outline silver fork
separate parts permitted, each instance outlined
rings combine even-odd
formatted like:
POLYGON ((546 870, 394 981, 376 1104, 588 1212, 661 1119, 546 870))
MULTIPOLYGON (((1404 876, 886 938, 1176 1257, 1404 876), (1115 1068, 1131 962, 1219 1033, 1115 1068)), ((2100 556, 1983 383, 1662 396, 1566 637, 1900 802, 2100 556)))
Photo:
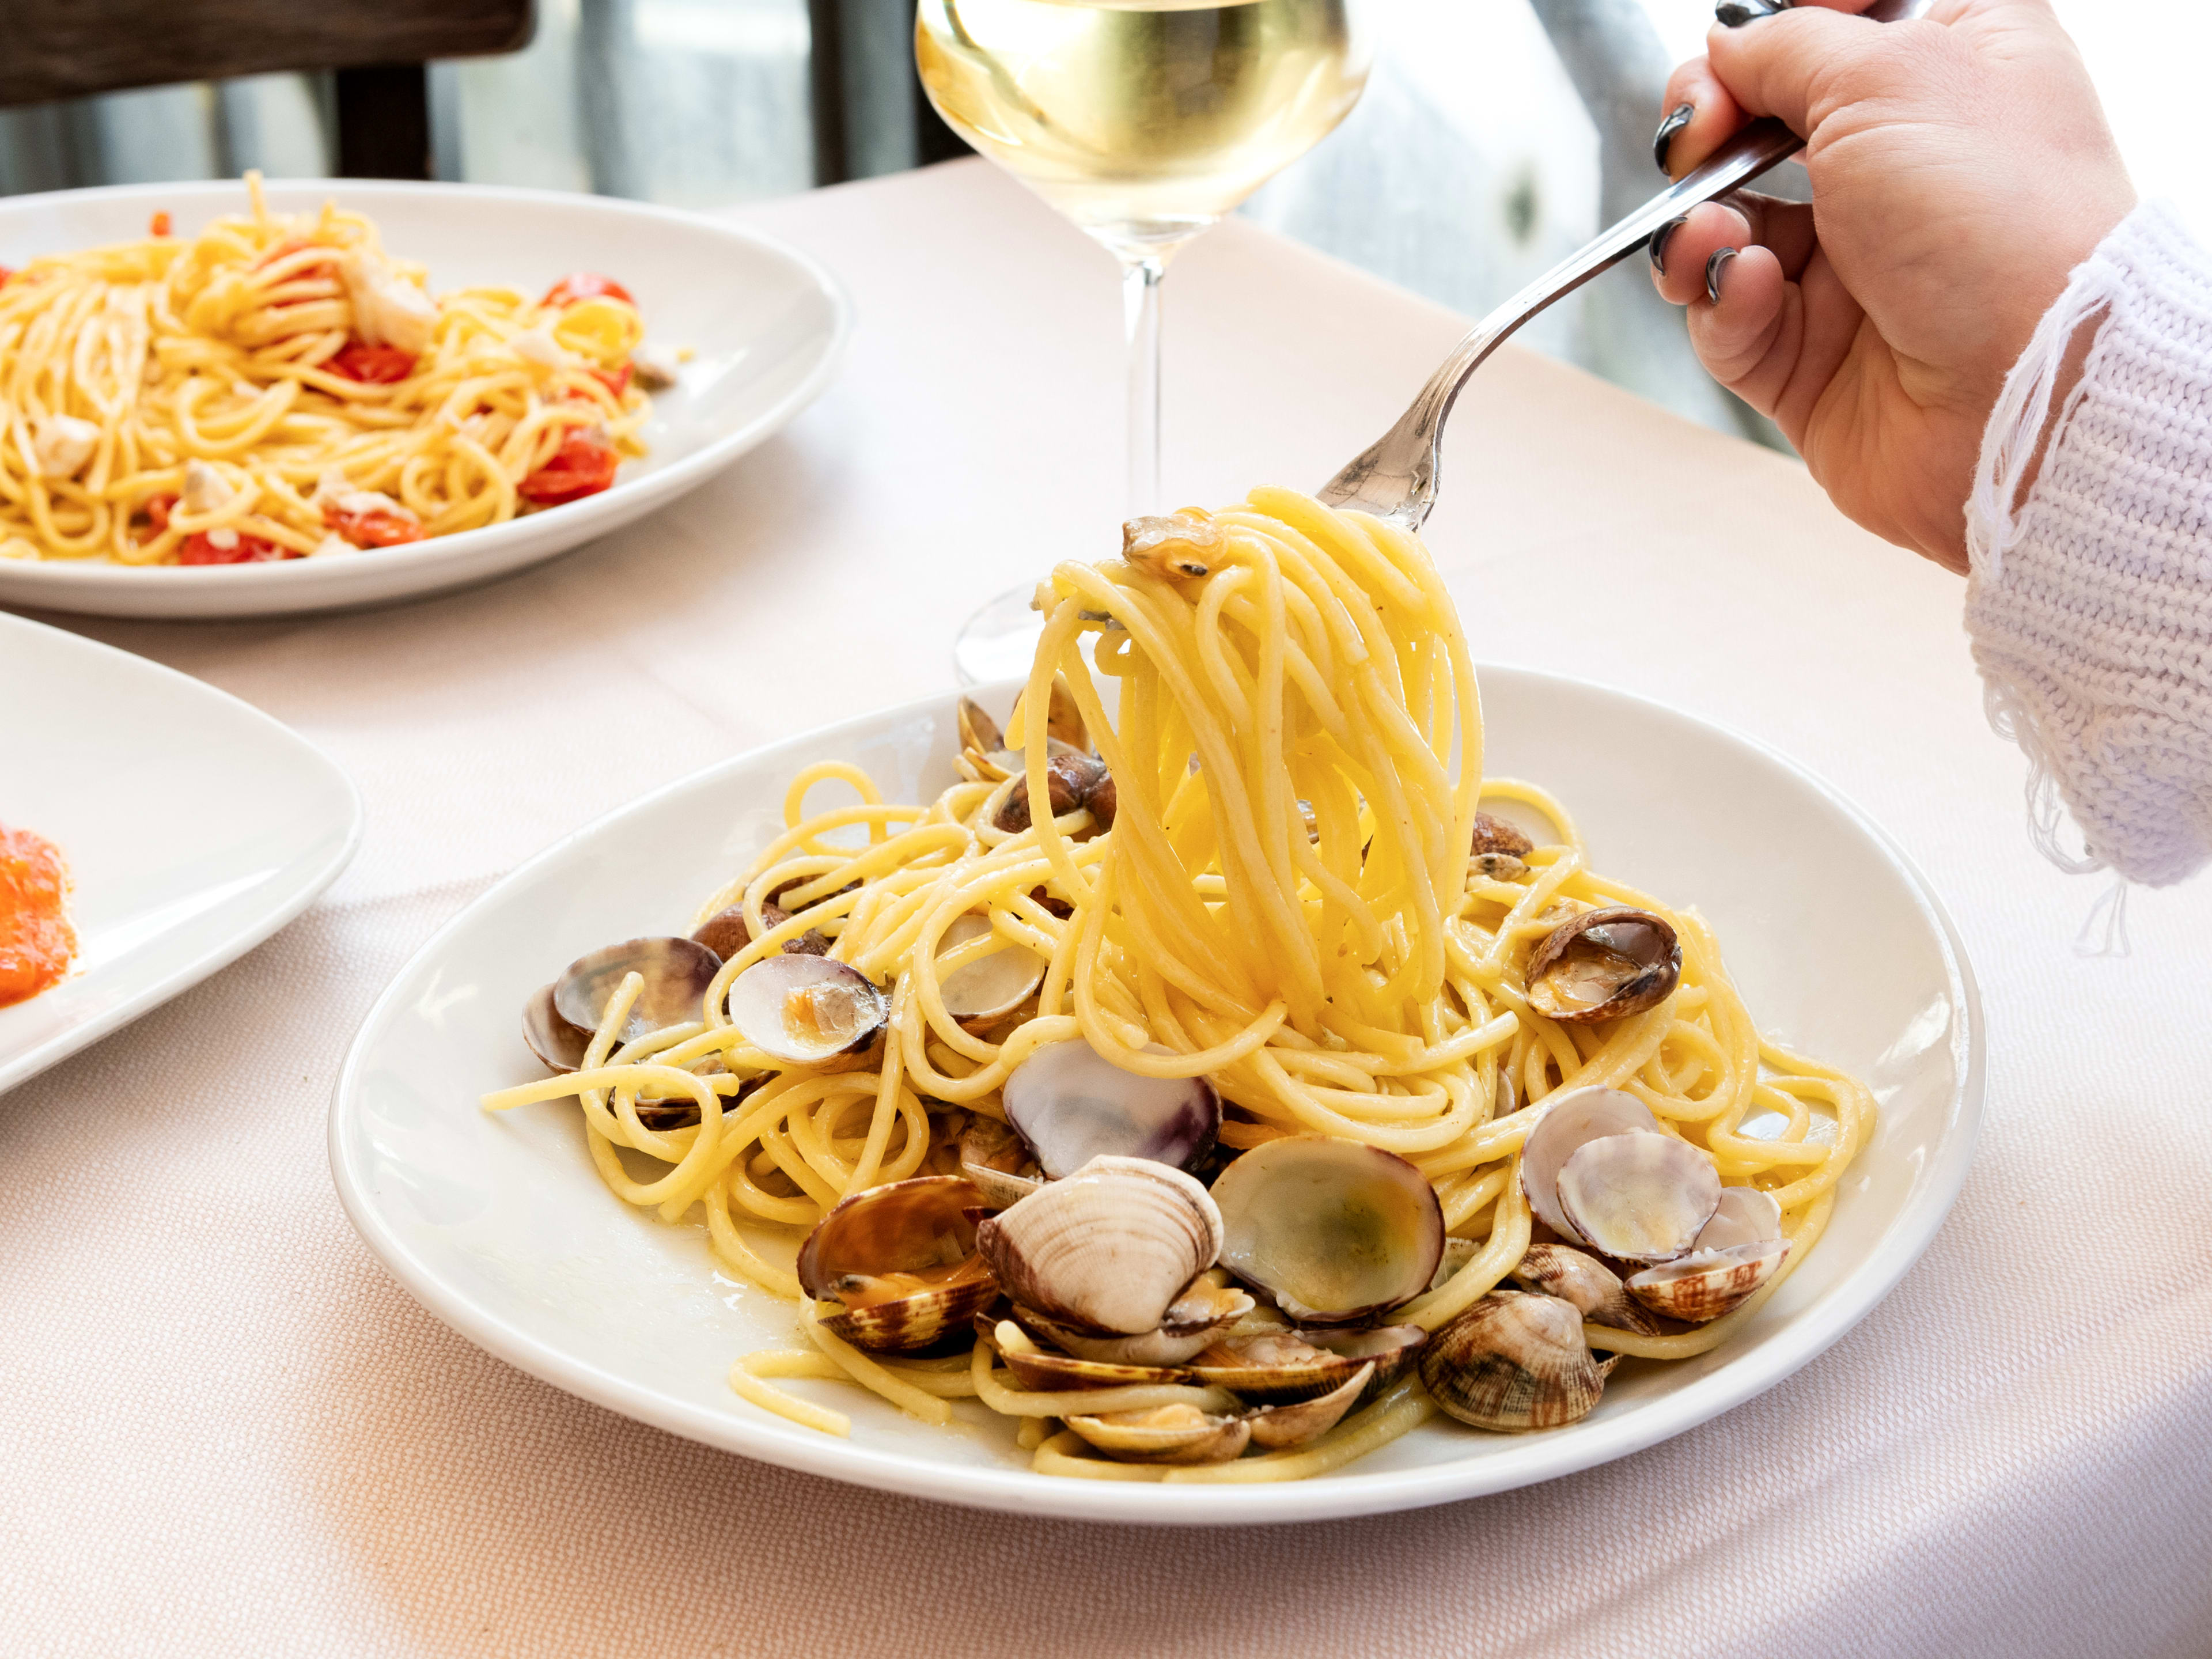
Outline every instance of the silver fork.
MULTIPOLYGON (((1643 247, 1668 222, 1752 181, 1802 149, 1804 142, 1777 118, 1755 119, 1722 144, 1705 162, 1494 310, 1461 341, 1393 428, 1317 492, 1327 505, 1364 510, 1413 530, 1420 526, 1436 503, 1443 426, 1464 384, 1503 341, 1550 305, 1643 247)), ((1863 15, 1886 22, 1922 16, 1935 0, 1880 0, 1863 15)))

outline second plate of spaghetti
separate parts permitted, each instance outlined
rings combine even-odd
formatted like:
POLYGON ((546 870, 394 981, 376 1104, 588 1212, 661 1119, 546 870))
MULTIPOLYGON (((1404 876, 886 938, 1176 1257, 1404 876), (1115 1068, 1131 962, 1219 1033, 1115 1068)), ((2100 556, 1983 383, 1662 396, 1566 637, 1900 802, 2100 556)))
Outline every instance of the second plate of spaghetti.
POLYGON ((747 756, 601 822, 516 872, 427 946, 372 1011, 340 1079, 331 1142, 340 1196, 373 1249, 441 1317, 532 1373, 647 1421, 790 1467, 956 1502, 1104 1518, 1211 1523, 1341 1516, 1447 1500, 1569 1473, 1675 1434, 1773 1384, 1863 1317, 1926 1247, 1965 1176, 1979 1106, 1979 1012, 1955 938, 1925 884, 1877 830, 1816 782, 1757 746, 1620 692, 1468 661, 1450 601, 1413 538, 1270 489, 1231 509, 1131 524, 1121 562, 1061 566, 1039 592, 1048 628, 1026 684, 913 706, 747 756))
POLYGON ((0 438, 0 602, 114 615, 214 617, 338 608, 437 592, 509 572, 604 534, 695 486, 783 425, 829 383, 850 325, 849 306, 834 281, 804 255, 732 226, 629 203, 478 186, 247 180, 71 191, 0 202, 0 366, 18 401, 0 438))

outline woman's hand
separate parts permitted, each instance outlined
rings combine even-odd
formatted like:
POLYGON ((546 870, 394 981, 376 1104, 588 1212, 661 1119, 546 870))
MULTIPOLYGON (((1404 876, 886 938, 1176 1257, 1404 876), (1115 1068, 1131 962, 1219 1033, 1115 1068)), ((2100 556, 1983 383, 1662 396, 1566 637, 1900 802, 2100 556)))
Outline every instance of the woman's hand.
POLYGON ((1711 32, 1708 58, 1681 64, 1668 83, 1666 110, 1692 112, 1662 144, 1663 166, 1679 179, 1753 115, 1776 115, 1804 137, 1814 201, 1808 206, 1748 194, 1702 207, 1653 240, 1654 278, 1668 300, 1688 306, 1692 342, 1714 378, 1775 420, 1843 512, 1875 533, 1963 573, 1965 507, 1985 423, 2007 374, 2075 266, 2130 210, 2136 198, 2080 58, 2044 0, 1940 0, 1925 21, 1879 25, 1856 15, 1870 0, 1800 0, 1796 8, 1711 32))

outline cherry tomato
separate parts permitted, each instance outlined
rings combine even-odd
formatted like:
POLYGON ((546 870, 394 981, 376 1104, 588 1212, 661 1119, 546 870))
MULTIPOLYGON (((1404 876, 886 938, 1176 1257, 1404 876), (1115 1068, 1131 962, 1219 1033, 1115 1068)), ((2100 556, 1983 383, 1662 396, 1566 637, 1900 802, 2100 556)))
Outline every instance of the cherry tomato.
POLYGON ((359 548, 390 547, 424 540, 427 532, 418 520, 380 507, 349 513, 325 507, 325 521, 348 542, 359 548))
POLYGON ((178 550, 177 562, 179 565, 194 566, 228 565, 268 562, 301 557, 301 554, 260 538, 239 532, 234 545, 222 549, 211 544, 209 535, 204 532, 187 538, 178 550))
POLYGON ((165 532, 168 527, 171 514, 177 503, 179 498, 173 495, 162 495, 152 497, 143 503, 143 509, 155 533, 165 532))
POLYGON ((149 234, 155 238, 168 238, 172 234, 172 215, 167 210, 156 210, 152 214, 149 224, 149 234))
POLYGON ((561 278, 549 289, 540 303, 549 307, 567 307, 588 298, 604 296, 634 304, 634 300, 627 289, 610 277, 591 272, 576 272, 561 278))
POLYGON ((3 266, 0 266, 0 286, 4 286, 7 282, 15 273, 13 270, 3 266))
POLYGON ((601 436, 574 429, 549 461, 522 481, 517 491, 524 499, 543 505, 563 504, 610 488, 620 460, 612 444, 601 436))
POLYGON ((366 384, 391 384, 403 381, 413 374, 418 360, 416 356, 394 347, 368 344, 352 340, 324 365, 331 373, 366 384))
POLYGON ((634 364, 627 359, 617 368, 612 370, 594 368, 588 372, 605 386, 618 402, 630 384, 634 372, 634 364))

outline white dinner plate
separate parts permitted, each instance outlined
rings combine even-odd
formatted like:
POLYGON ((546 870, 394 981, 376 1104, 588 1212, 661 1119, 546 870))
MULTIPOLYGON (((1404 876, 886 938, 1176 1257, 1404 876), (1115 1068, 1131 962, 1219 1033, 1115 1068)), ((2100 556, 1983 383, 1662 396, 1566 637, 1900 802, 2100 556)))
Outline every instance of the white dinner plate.
POLYGON ((349 862, 362 836, 362 805, 349 778, 312 744, 248 704, 175 671, 49 626, 0 615, 0 825, 32 831, 59 847, 73 880, 69 909, 80 948, 70 975, 42 994, 0 1010, 0 1092, 9 1088, 209 976, 295 918, 349 862))
POLYGON ((330 1148, 341 1200, 371 1248, 428 1310, 496 1355, 573 1393, 666 1430, 794 1469, 953 1503, 1103 1520, 1243 1524, 1393 1510, 1511 1488, 1619 1457, 1698 1424, 1771 1386, 1818 1354, 1875 1307, 1928 1245, 1960 1187, 1974 1145, 1981 1092, 1981 1016, 1962 949, 1936 898, 1902 853, 1856 810, 1788 761, 1743 738, 1620 692, 1523 670, 1482 670, 1491 773, 1543 781, 1577 812, 1599 868, 1710 917, 1753 1011, 1770 1032, 1869 1079, 1882 1104, 1880 1128, 1845 1178, 1828 1234, 1739 1337, 1718 1352, 1669 1366, 1630 1362, 1585 1421, 1536 1436, 1489 1435, 1439 1419, 1339 1473, 1295 1485, 1176 1486, 1046 1478, 1030 1473, 1006 1422, 965 1401, 954 1429, 921 1425, 856 1389, 829 1382, 788 1384, 853 1415, 852 1437, 834 1440, 760 1411, 732 1394, 723 1379, 739 1354, 795 1340, 788 1305, 716 1274, 699 1225, 667 1226, 607 1193, 590 1164, 573 1102, 485 1115, 481 1093, 544 1075, 521 1042, 524 998, 587 948, 643 933, 682 932, 696 903, 781 828, 781 799, 793 771, 825 757, 864 764, 893 799, 924 800, 953 781, 953 697, 944 696, 753 751, 643 799, 556 844, 480 898, 418 952, 368 1015, 336 1085, 330 1148))
MULTIPOLYGON (((653 345, 691 350, 675 389, 657 394, 642 436, 651 454, 624 464, 613 487, 599 495, 496 526, 359 555, 222 567, 127 567, 81 561, 0 561, 0 603, 114 616, 179 617, 229 617, 337 609, 433 593, 502 575, 604 535, 696 486, 787 423, 834 378, 853 322, 850 301, 836 281, 813 259, 772 239, 698 216, 606 198, 472 185, 310 179, 266 185, 273 210, 311 213, 329 199, 374 218, 388 251, 428 265, 432 292, 487 284, 538 292, 572 270, 595 270, 618 279, 635 297, 653 345)), ((118 186, 0 199, 0 266, 21 266, 30 257, 144 236, 153 211, 168 210, 179 235, 194 234, 207 220, 247 209, 242 184, 218 182, 118 186)))

